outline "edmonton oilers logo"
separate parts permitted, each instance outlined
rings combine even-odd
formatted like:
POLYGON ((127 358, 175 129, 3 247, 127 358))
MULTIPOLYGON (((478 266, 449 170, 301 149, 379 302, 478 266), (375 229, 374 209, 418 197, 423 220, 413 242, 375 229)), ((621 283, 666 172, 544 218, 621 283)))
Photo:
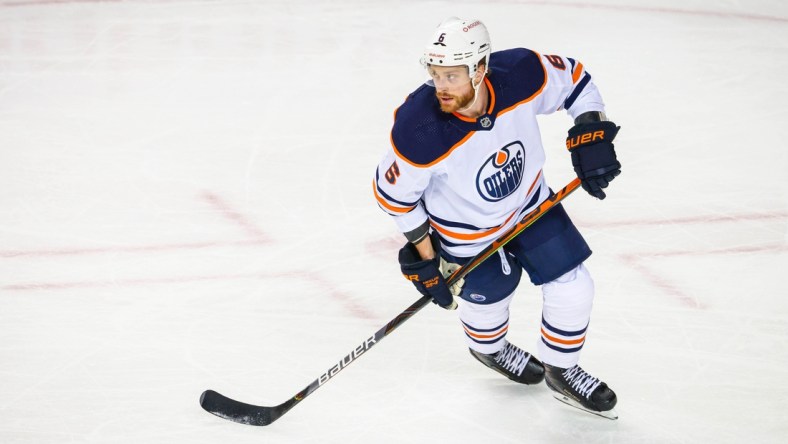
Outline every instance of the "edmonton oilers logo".
POLYGON ((476 183, 477 190, 483 199, 491 202, 500 201, 513 193, 521 184, 523 175, 525 154, 523 145, 518 140, 507 145, 491 155, 484 163, 477 174, 476 183))

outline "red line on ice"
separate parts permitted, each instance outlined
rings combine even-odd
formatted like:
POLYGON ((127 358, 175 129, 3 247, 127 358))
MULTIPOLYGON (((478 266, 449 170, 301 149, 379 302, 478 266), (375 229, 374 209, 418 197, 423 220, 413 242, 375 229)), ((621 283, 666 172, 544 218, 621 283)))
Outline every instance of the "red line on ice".
POLYGON ((13 291, 58 290, 97 288, 117 288, 164 284, 174 284, 198 282, 249 279, 297 279, 309 281, 318 288, 318 292, 328 295, 356 317, 369 320, 377 320, 376 316, 363 305, 353 301, 349 294, 341 290, 329 280, 315 273, 293 271, 276 273, 260 272, 229 274, 205 275, 171 277, 120 279, 89 281, 57 282, 38 282, 6 285, 0 286, 0 290, 13 291))
POLYGON ((33 250, 10 250, 0 251, 0 258, 27 257, 70 256, 74 256, 94 254, 148 252, 185 250, 211 248, 214 247, 237 246, 241 247, 256 246, 269 243, 267 240, 255 240, 227 241, 201 242, 145 245, 136 245, 101 247, 69 248, 33 250))
POLYGON ((643 277, 656 287, 662 290, 666 293, 674 297, 684 305, 691 308, 700 309, 706 308, 696 299, 683 292, 678 286, 674 285, 667 279, 652 270, 642 262, 643 257, 634 255, 624 255, 623 259, 627 266, 632 268, 639 272, 643 277))
POLYGON ((594 228, 607 228, 631 226, 651 226, 704 223, 719 223, 749 221, 775 220, 788 219, 788 213, 778 212, 772 213, 759 213, 751 214, 699 216, 673 218, 671 219, 641 219, 617 221, 605 222, 584 222, 580 221, 578 224, 581 228, 585 227, 594 228))
POLYGON ((667 279, 650 268, 644 263, 644 259, 658 257, 694 256, 717 255, 746 254, 751 253, 779 253, 788 252, 788 246, 784 245, 764 245, 760 246, 746 246, 727 248, 712 250, 683 250, 651 253, 645 254, 627 254, 622 256, 623 262, 637 271, 656 287, 661 289, 668 294, 674 296, 683 304, 691 308, 702 309, 707 308, 700 301, 682 291, 678 286, 673 284, 667 279))
POLYGON ((206 191, 201 195, 202 199, 206 201, 220 211, 225 217, 239 226, 249 235, 253 238, 260 240, 267 240, 267 235, 255 224, 247 217, 230 206, 229 204, 214 193, 206 191))

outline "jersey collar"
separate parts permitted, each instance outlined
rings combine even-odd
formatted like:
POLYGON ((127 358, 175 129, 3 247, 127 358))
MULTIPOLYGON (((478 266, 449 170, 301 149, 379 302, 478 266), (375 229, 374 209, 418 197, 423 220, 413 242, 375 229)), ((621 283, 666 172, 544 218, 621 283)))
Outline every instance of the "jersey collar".
POLYGON ((492 85, 487 76, 485 76, 484 81, 487 87, 489 95, 489 100, 487 113, 484 115, 478 117, 480 118, 471 118, 455 112, 452 113, 454 116, 463 121, 471 123, 477 123, 478 119, 483 117, 487 115, 491 115, 493 111, 495 104, 495 92, 492 85))

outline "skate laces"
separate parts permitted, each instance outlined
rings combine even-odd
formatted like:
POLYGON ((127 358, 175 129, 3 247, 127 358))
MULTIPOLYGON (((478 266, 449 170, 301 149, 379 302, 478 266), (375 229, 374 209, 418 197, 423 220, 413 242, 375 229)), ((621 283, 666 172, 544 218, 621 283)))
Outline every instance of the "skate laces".
POLYGON ((525 368, 531 356, 530 353, 520 349, 512 344, 507 342, 503 349, 499 352, 495 358, 495 361, 505 369, 513 373, 518 376, 520 376, 525 368))
POLYGON ((566 381, 574 390, 587 399, 589 398, 591 393, 601 384, 601 381, 585 372, 582 368, 577 365, 563 371, 563 376, 566 381))

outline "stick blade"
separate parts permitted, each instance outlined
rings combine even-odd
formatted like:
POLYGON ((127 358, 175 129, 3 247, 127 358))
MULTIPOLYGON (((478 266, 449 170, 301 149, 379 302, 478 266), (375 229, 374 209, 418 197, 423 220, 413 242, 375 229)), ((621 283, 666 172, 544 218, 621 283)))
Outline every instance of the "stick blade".
POLYGON ((275 407, 258 406, 244 403, 234 400, 212 390, 207 390, 200 396, 200 404, 203 409, 212 414, 221 418, 242 424, 257 426, 265 426, 270 424, 282 415, 276 415, 275 407))

